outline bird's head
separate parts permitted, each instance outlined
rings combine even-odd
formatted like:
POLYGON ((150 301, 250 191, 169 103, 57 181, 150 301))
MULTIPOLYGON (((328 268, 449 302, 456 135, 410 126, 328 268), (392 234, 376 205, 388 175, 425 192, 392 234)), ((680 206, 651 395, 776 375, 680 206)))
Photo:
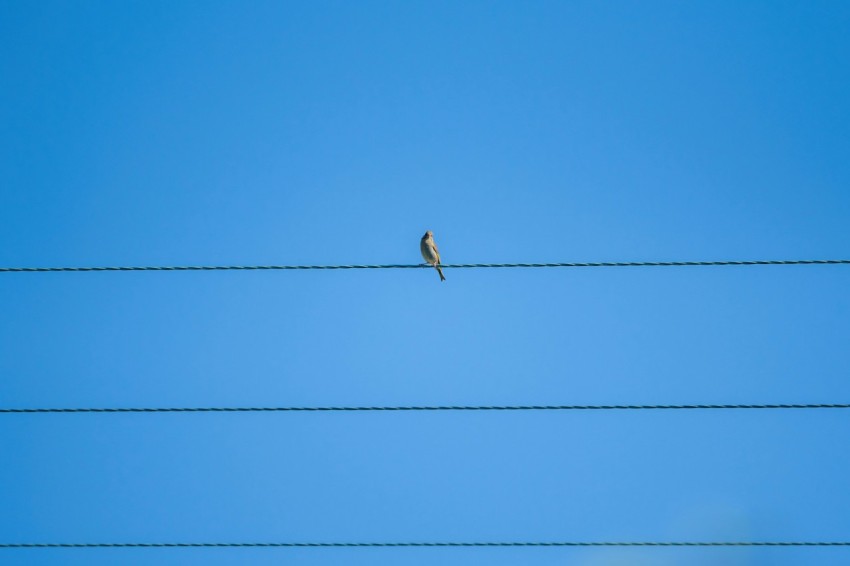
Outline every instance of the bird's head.
POLYGON ((433 232, 429 230, 428 230, 423 237, 423 239, 428 239, 433 237, 433 232))

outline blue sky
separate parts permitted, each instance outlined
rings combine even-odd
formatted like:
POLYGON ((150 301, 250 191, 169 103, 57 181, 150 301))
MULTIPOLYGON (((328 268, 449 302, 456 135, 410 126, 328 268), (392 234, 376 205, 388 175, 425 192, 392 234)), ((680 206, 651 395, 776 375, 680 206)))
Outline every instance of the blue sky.
MULTIPOLYGON (((850 35, 850 6, 841 2, 324 2, 4 2, 0 14, 0 266, 419 263, 418 239, 432 229, 446 263, 847 258, 850 254, 850 35)), ((430 270, 254 272, 0 274, 0 407, 65 407, 496 404, 845 403, 849 401, 850 271, 846 266, 504 270, 447 270, 445 284, 430 270)), ((712 412, 0 415, 0 542, 117 542, 627 540, 850 540, 848 413, 837 411, 712 412)), ((833 549, 473 549, 126 550, 1 550, 3 564, 576 564, 581 565, 846 564, 849 550, 833 549)))

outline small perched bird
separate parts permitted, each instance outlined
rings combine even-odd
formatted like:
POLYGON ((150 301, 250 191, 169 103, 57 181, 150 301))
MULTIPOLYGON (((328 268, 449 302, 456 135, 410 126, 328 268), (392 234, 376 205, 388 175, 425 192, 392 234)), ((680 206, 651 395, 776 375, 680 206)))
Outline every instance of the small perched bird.
POLYGON ((427 263, 435 267, 440 277, 441 282, 446 280, 445 279, 440 266, 440 256, 436 245, 433 238, 433 234, 429 229, 421 239, 420 245, 420 249, 422 256, 427 263))

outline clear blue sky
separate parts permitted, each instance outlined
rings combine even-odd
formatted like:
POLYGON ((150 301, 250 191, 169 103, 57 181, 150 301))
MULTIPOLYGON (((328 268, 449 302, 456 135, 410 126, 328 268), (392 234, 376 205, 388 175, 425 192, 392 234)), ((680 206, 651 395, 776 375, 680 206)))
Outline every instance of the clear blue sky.
MULTIPOLYGON (((850 257, 850 6, 846 2, 4 2, 0 9, 0 266, 419 263, 418 239, 431 228, 447 263, 840 258, 850 257)), ((490 404, 847 403, 850 399, 850 270, 849 266, 558 270, 447 270, 445 284, 431 271, 0 274, 0 407, 65 407, 490 404)), ((486 541, 523 540, 850 540, 850 413, 843 411, 693 412, 310 414, 0 415, 0 542, 486 541)), ((226 550, 0 550, 2 564, 334 564, 735 565, 848 564, 847 549, 386 549, 226 550)))

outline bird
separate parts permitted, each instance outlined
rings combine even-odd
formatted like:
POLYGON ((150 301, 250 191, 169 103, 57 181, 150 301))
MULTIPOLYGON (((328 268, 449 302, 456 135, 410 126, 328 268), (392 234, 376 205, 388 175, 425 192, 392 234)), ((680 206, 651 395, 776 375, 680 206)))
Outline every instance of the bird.
POLYGON ((446 280, 445 279, 440 266, 440 255, 437 247, 434 241, 432 231, 428 230, 421 239, 420 244, 420 248, 421 254, 427 263, 435 267, 440 277, 441 282, 446 280))

